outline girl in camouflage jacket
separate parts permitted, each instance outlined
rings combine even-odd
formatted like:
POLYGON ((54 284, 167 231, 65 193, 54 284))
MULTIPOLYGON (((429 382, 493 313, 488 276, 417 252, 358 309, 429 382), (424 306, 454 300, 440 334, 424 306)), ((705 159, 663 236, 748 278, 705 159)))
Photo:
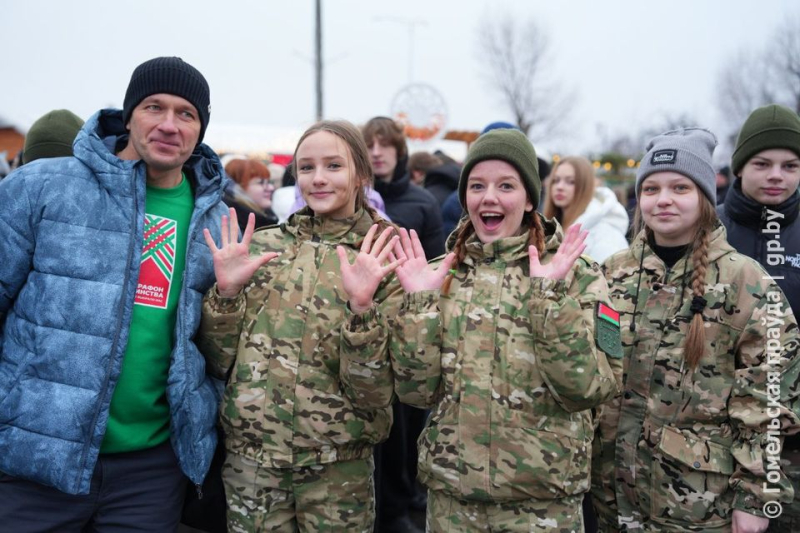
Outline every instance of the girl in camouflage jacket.
POLYGON ((608 304, 606 283, 597 265, 581 255, 585 235, 577 224, 564 235, 556 222, 546 221, 534 210, 539 201, 540 185, 535 150, 523 133, 515 130, 493 130, 481 136, 471 148, 462 170, 459 193, 469 215, 457 229, 452 253, 428 266, 416 235, 401 231, 401 245, 395 247, 397 257, 405 260, 396 274, 406 292, 391 341, 396 393, 402 402, 434 410, 419 442, 419 477, 428 489, 427 531, 582 531, 581 500, 589 488, 589 460, 593 429, 590 409, 613 397, 618 388, 606 356, 621 356, 618 329, 599 327, 597 313, 613 313, 608 304))
POLYGON ((389 275, 398 264, 386 260, 398 236, 367 206, 364 190, 372 176, 368 151, 357 129, 347 122, 321 122, 308 129, 300 139, 294 158, 299 187, 308 206, 284 223, 254 233, 252 216, 239 244, 235 211, 231 210, 229 235, 224 228, 222 246, 218 248, 208 235, 206 239, 213 253, 217 282, 204 301, 199 339, 211 373, 228 380, 220 410, 227 456, 223 469, 230 531, 372 531, 374 519, 372 449, 389 435, 394 382, 387 352, 389 329, 386 318, 400 302, 400 289, 389 275))
POLYGON ((710 163, 716 140, 707 130, 681 129, 653 138, 637 175, 638 219, 643 227, 630 249, 613 255, 604 265, 614 306, 621 315, 624 375, 621 397, 603 407, 593 463, 593 497, 603 531, 668 531, 739 532, 764 531, 782 501, 791 501, 792 489, 779 467, 780 435, 798 430, 798 420, 788 407, 797 400, 797 324, 779 287, 756 262, 738 253, 728 244, 715 212, 715 173, 710 163))

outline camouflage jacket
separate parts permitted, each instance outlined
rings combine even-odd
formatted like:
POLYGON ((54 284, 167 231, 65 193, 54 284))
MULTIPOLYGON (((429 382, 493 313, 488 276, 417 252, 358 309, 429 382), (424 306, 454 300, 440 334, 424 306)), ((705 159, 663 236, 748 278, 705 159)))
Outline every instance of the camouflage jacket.
POLYGON ((279 256, 257 271, 249 285, 234 299, 222 299, 213 287, 205 297, 199 340, 211 373, 223 378, 230 373, 220 412, 228 451, 248 456, 266 466, 277 468, 303 466, 368 457, 374 445, 386 439, 392 422, 393 377, 388 352, 389 327, 385 317, 394 315, 403 294, 393 275, 383 282, 376 293, 377 307, 359 316, 350 313, 342 287, 337 245, 344 246, 352 262, 373 220, 363 211, 344 221, 319 220, 306 209, 294 215, 285 225, 263 229, 254 234, 250 253, 279 252, 279 256))
POLYGON ((787 408, 797 400, 798 327, 779 287, 755 261, 737 253, 726 241, 724 227, 719 226, 712 235, 706 279, 704 316, 706 343, 705 354, 693 371, 684 364, 684 344, 692 317, 691 259, 682 258, 670 270, 652 250, 641 233, 629 249, 611 256, 604 265, 613 305, 620 314, 623 347, 624 383, 620 397, 603 407, 593 461, 593 494, 600 518, 614 529, 623 523, 629 531, 646 530, 715 531, 729 529, 733 508, 761 516, 764 503, 772 499, 791 500, 792 488, 780 471, 775 452, 780 450, 780 434, 798 431, 798 416, 787 408), (768 358, 767 345, 779 348, 768 358))
MULTIPOLYGON (((395 370, 395 389, 401 401, 420 407, 435 407, 419 442, 419 478, 429 489, 444 491, 461 499, 492 501, 560 498, 585 492, 589 489, 589 461, 593 429, 590 409, 613 397, 618 388, 604 353, 595 346, 595 314, 600 302, 608 303, 607 284, 597 264, 582 256, 564 281, 530 277, 526 235, 503 239, 485 245, 475 238, 467 243, 467 256, 452 281, 448 296, 430 290, 406 295, 397 320, 390 350, 395 370)), ((544 263, 551 258, 563 237, 559 225, 546 223, 548 238, 544 263)), ((614 351, 621 356, 618 334, 614 351)))

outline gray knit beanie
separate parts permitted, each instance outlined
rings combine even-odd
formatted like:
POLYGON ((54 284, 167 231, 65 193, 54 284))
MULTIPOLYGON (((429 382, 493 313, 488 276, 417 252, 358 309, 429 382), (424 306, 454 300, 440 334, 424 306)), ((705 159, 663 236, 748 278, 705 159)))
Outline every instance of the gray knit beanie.
POLYGON ((473 143, 468 152, 461 171, 458 189, 458 195, 462 206, 466 206, 466 198, 467 182, 472 168, 480 162, 490 160, 502 160, 512 165, 519 172, 521 179, 533 205, 538 206, 541 189, 541 182, 538 167, 538 160, 533 146, 529 139, 521 131, 514 129, 494 129, 483 134, 473 143))
POLYGON ((717 143, 715 135, 707 129, 692 127, 688 127, 666 132, 655 137, 649 141, 646 147, 647 152, 641 161, 636 180, 636 195, 638 201, 643 180, 652 174, 660 172, 676 172, 682 174, 691 179, 713 204, 716 205, 716 173, 712 165, 712 156, 717 143))

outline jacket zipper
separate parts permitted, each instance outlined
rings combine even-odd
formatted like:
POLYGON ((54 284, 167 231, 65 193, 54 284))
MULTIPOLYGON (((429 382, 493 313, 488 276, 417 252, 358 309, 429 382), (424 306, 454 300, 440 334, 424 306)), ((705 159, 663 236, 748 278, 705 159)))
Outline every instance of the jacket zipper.
MULTIPOLYGON (((110 373, 115 362, 119 339, 122 327, 123 312, 127 302, 127 289, 130 279, 130 269, 136 237, 136 229, 138 221, 138 190, 135 176, 132 182, 133 196, 133 207, 134 215, 132 218, 128 252, 126 264, 124 281, 122 286, 123 290, 121 295, 117 321, 116 330, 110 353, 109 361, 102 388, 103 396, 96 409, 91 423, 88 431, 93 432, 96 427, 98 417, 108 393, 108 386, 110 379, 110 373)), ((78 483, 80 487, 80 479, 82 472, 85 468, 89 449, 91 446, 91 436, 85 448, 81 460, 81 468, 78 474, 78 483)))

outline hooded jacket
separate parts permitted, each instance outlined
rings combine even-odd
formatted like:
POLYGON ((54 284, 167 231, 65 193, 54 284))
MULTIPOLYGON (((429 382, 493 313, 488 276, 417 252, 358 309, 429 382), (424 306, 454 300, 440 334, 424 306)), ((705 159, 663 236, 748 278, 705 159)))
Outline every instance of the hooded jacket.
POLYGON ((408 230, 415 230, 419 237, 427 258, 431 259, 442 254, 444 250, 444 236, 442 226, 442 218, 438 202, 431 193, 411 182, 410 175, 406 170, 408 158, 404 157, 398 160, 391 182, 386 182, 379 178, 374 179, 374 188, 382 197, 386 205, 386 212, 393 223, 408 230))
MULTIPOLYGON (((0 472, 54 487, 69 494, 87 494, 108 420, 110 402, 122 367, 139 275, 145 217, 146 163, 121 159, 114 154, 117 141, 126 133, 119 110, 102 110, 85 123, 74 144, 74 157, 38 160, 20 168, 0 185, 0 332, 0 472)), ((201 233, 205 227, 218 237, 221 215, 227 211, 221 202, 224 172, 218 158, 207 146, 200 144, 183 167, 195 191, 195 207, 191 218, 186 259, 166 392, 170 410, 171 442, 183 472, 196 484, 203 482, 216 446, 215 422, 221 385, 205 375, 205 364, 192 339, 199 324, 201 299, 214 280, 212 258, 201 233)))
POLYGON ((586 241, 587 246, 584 253, 599 263, 603 262, 609 256, 628 247, 626 236, 629 222, 629 218, 626 210, 619 202, 611 189, 604 187, 596 187, 594 196, 584 212, 574 223, 581 224, 582 229, 589 231, 586 241))
POLYGON ((457 191, 461 167, 456 163, 446 163, 437 167, 431 168, 426 172, 424 182, 424 188, 432 194, 436 199, 439 205, 442 206, 447 198, 452 192, 457 191))
MULTIPOLYGON (((601 303, 608 303, 606 282, 596 264, 582 256, 564 280, 530 278, 527 234, 483 244, 474 236, 467 242, 467 255, 452 280, 448 295, 428 290, 405 295, 392 338, 392 355, 395 367, 395 389, 401 401, 420 407, 433 407, 432 414, 419 440, 419 480, 431 490, 443 492, 460 499, 496 502, 534 499, 549 500, 578 495, 589 490, 589 461, 593 431, 591 409, 614 396, 618 387, 604 352, 597 347, 596 313, 601 303)), ((547 251, 541 261, 548 262, 564 237, 556 222, 545 223, 547 251)), ((621 356, 617 337, 614 350, 621 356)))
POLYGON ((746 196, 741 189, 741 178, 737 178, 730 190, 723 205, 717 207, 718 214, 727 231, 728 242, 739 252, 755 260, 773 276, 786 295, 794 311, 800 310, 800 222, 797 217, 800 213, 800 191, 797 191, 783 203, 775 206, 762 205, 746 196))
POLYGON ((306 206, 282 225, 255 232, 251 245, 252 255, 278 251, 280 255, 258 270, 249 284, 236 298, 221 298, 213 287, 205 298, 198 342, 207 356, 209 371, 222 378, 230 374, 220 413, 227 451, 246 456, 270 468, 300 467, 370 457, 373 446, 387 438, 392 421, 393 377, 388 355, 389 317, 393 317, 400 302, 400 289, 393 276, 383 281, 374 295, 378 306, 358 316, 350 312, 342 285, 336 246, 343 246, 352 262, 373 222, 369 214, 361 210, 351 218, 340 220, 319 219, 306 206))
POLYGON ((756 262, 736 252, 725 240, 725 229, 720 224, 713 233, 708 250, 704 317, 706 350, 694 370, 684 363, 685 343, 692 316, 691 258, 683 257, 669 270, 646 242, 643 231, 629 249, 613 255, 604 265, 613 304, 621 316, 624 376, 622 395, 603 408, 593 464, 593 492, 598 515, 613 528, 627 526, 626 531, 729 531, 733 509, 761 516, 764 503, 776 499, 791 501, 792 487, 783 474, 775 485, 766 473, 780 468, 775 451, 780 450, 779 436, 798 431, 797 404, 798 335, 796 319, 788 311, 784 294, 756 262))

